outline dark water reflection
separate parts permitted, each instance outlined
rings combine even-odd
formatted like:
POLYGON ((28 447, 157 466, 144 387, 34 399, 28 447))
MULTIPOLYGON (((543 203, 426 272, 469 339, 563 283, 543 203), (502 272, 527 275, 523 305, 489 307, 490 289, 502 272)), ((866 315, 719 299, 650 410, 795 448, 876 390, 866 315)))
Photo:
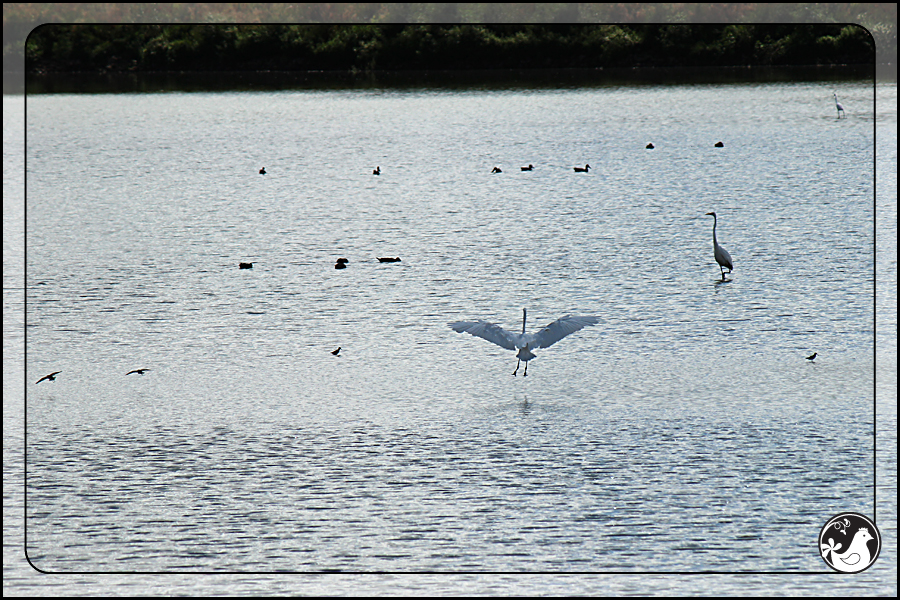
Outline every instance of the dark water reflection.
POLYGON ((28 94, 65 93, 134 93, 234 91, 324 90, 374 89, 378 88, 454 90, 512 90, 586 88, 617 86, 798 82, 809 81, 849 81, 874 78, 874 65, 854 66, 682 68, 482 70, 465 71, 351 72, 274 72, 106 73, 63 73, 29 74, 27 80, 28 94))

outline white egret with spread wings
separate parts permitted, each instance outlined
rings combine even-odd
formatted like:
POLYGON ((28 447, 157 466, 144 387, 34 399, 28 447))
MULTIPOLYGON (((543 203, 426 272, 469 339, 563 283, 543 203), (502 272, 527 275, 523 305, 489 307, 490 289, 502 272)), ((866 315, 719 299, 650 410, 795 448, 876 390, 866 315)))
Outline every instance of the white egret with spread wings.
POLYGON ((517 355, 518 360, 516 370, 512 373, 515 377, 521 361, 527 362, 523 376, 527 376, 527 365, 530 360, 536 357, 532 350, 551 346, 563 338, 584 328, 598 323, 600 318, 593 316, 565 316, 551 323, 536 333, 526 334, 525 329, 527 311, 523 308, 523 325, 521 334, 512 333, 493 323, 482 321, 461 321, 448 323, 452 329, 460 333, 464 332, 487 340, 509 350, 518 350, 517 355))

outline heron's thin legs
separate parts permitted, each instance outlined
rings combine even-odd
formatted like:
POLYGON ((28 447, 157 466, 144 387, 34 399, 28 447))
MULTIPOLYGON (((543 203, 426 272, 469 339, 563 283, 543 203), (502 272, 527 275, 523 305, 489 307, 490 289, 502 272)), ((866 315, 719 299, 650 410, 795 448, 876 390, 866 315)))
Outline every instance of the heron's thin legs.
MULTIPOLYGON (((518 369, 520 365, 521 359, 517 360, 517 366, 513 373, 514 376, 516 376, 518 369)), ((527 362, 526 364, 526 371, 527 369, 527 362)))
POLYGON ((524 371, 523 373, 523 377, 526 376, 527 376, 527 363, 526 361, 526 366, 524 371))

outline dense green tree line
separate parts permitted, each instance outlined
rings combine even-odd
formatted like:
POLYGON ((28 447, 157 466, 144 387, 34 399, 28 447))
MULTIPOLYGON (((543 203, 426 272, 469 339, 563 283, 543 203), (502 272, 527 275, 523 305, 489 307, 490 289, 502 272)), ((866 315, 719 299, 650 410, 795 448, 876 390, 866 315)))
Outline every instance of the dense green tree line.
POLYGON ((26 68, 33 72, 64 71, 323 70, 355 71, 433 69, 602 68, 648 66, 700 66, 872 64, 876 47, 869 32, 855 25, 711 25, 689 24, 582 25, 526 25, 484 24, 411 25, 407 24, 358 25, 44 25, 30 34, 26 48, 26 68))

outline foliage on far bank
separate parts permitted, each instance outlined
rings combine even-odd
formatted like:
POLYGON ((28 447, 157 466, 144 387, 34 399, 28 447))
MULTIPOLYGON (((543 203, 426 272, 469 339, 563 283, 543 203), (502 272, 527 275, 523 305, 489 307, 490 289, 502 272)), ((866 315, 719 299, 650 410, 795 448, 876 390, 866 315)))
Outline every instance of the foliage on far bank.
POLYGON ((591 68, 627 67, 872 64, 876 47, 868 31, 855 25, 710 25, 688 24, 582 25, 428 24, 334 25, 96 25, 72 24, 42 26, 30 34, 26 48, 26 69, 33 72, 66 71, 338 70, 343 71, 455 69, 591 68))

